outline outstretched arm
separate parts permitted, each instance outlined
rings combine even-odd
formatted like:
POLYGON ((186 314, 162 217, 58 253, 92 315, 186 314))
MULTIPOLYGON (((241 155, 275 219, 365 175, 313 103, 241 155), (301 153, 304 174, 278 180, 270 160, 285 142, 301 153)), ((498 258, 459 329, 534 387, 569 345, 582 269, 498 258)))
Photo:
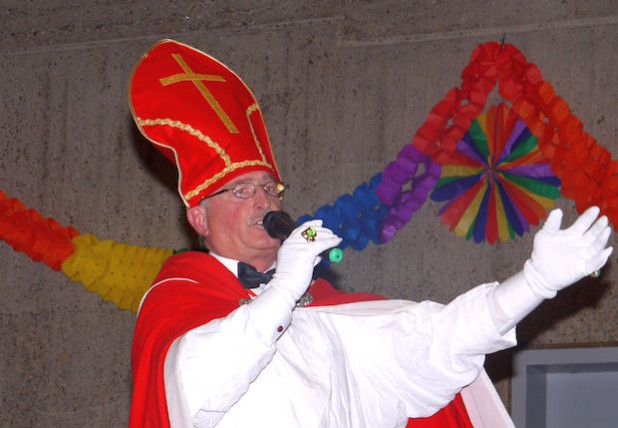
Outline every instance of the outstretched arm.
MULTIPOLYGON (((532 254, 522 271, 502 283, 482 284, 461 295, 445 306, 430 302, 422 302, 400 310, 374 312, 375 316, 353 317, 339 317, 328 326, 335 326, 344 340, 343 348, 353 367, 351 376, 361 387, 364 399, 405 409, 405 415, 412 417, 428 416, 449 402, 461 388, 471 383, 481 372, 485 355, 512 346, 516 343, 513 327, 545 299, 554 297, 558 291, 603 267, 613 250, 606 247, 610 233, 606 216, 597 219, 599 208, 591 208, 567 229, 560 229, 562 213, 559 209, 552 212, 543 228, 535 237, 532 254)), ((376 306, 394 304, 388 301, 375 303, 376 306)))

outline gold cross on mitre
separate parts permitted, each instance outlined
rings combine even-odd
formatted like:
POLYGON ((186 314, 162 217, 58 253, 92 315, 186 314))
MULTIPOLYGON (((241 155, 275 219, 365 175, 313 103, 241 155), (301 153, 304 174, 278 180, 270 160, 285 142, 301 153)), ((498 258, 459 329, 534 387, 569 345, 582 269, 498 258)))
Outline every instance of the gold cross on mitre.
POLYGON ((235 134, 240 133, 232 121, 213 95, 206 87, 203 81, 208 81, 225 82, 225 79, 221 75, 200 74, 193 72, 186 62, 180 54, 172 54, 173 57, 183 69, 184 73, 177 74, 159 79, 161 84, 165 86, 184 81, 191 81, 197 88, 227 128, 230 133, 235 134))

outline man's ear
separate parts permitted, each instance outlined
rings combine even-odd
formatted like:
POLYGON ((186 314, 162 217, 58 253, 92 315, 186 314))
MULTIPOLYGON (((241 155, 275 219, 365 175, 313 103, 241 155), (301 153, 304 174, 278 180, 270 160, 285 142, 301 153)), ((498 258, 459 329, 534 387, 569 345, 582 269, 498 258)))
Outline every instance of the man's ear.
POLYGON ((188 208, 186 212, 187 219, 195 231, 201 236, 208 236, 209 231, 208 227, 208 223, 206 213, 206 209, 203 205, 198 205, 193 207, 188 208))

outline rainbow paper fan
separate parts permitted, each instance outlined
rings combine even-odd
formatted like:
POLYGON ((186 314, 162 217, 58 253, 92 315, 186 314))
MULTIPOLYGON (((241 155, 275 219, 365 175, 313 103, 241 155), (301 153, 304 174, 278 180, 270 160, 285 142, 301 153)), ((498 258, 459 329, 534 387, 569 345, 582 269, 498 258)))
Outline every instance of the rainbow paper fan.
POLYGON ((500 240, 504 242, 529 231, 531 225, 537 225, 560 195, 560 181, 551 171, 549 162, 539 149, 537 140, 516 113, 505 104, 490 107, 486 114, 479 115, 473 122, 463 138, 457 142, 455 151, 449 155, 442 167, 442 174, 431 195, 432 200, 440 202, 449 201, 440 209, 441 221, 455 231, 456 235, 474 239, 476 243, 486 241, 491 244, 500 240))

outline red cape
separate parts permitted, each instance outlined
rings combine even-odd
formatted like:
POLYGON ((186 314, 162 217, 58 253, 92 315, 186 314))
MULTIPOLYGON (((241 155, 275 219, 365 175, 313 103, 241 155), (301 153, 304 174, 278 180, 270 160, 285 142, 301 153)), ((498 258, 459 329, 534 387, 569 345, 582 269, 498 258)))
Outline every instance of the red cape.
MULTIPOLYGON (((130 428, 170 427, 164 385, 164 364, 167 351, 175 339, 187 332, 214 319, 225 317, 239 306, 240 300, 250 298, 250 294, 230 271, 210 255, 200 252, 183 252, 168 259, 154 282, 157 286, 150 290, 140 309, 135 329, 132 351, 133 391, 130 420, 130 428)), ((460 428, 473 427, 459 393, 452 402, 430 418, 409 419, 408 427, 447 427, 460 428)), ((309 290, 313 298, 312 306, 323 306, 362 301, 384 299, 380 296, 363 293, 345 293, 335 289, 325 280, 317 279, 309 290)))

